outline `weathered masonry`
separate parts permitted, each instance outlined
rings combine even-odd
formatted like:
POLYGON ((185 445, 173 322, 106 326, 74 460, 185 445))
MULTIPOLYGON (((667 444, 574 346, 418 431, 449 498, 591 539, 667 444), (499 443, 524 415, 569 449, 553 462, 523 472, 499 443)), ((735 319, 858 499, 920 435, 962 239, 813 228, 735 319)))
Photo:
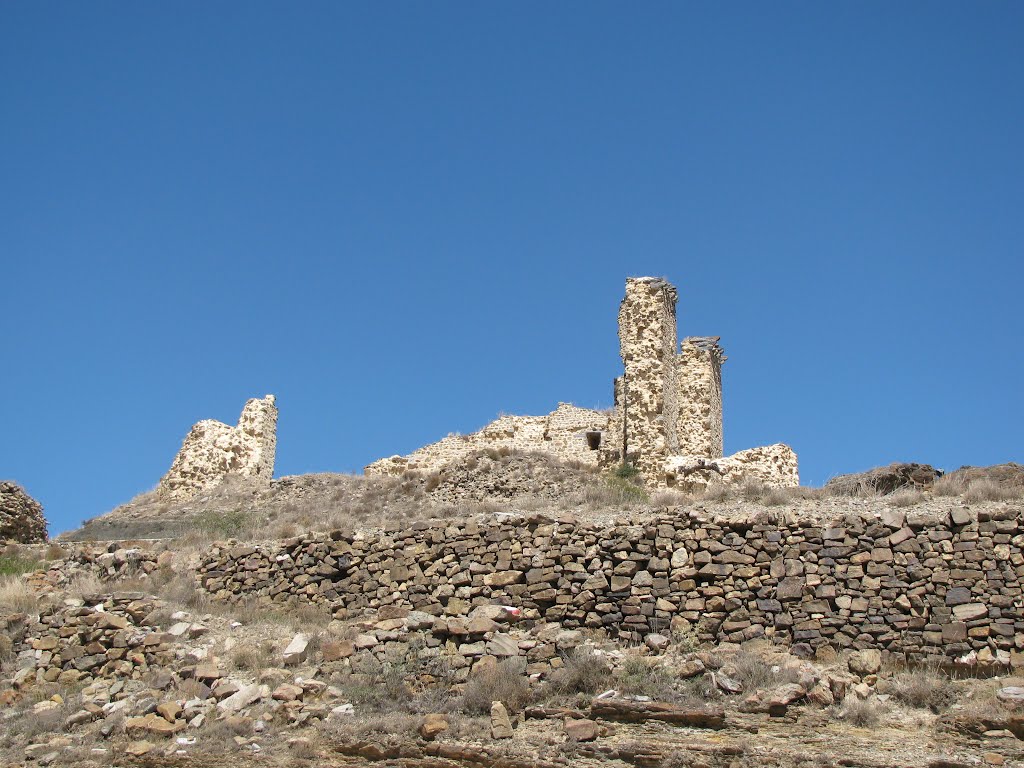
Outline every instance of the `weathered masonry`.
POLYGON ((503 416, 472 435, 453 435, 405 456, 386 457, 365 467, 368 474, 399 475, 408 470, 432 472, 481 448, 500 447, 547 452, 563 460, 573 460, 610 469, 627 463, 636 467, 649 487, 672 486, 695 491, 711 484, 738 484, 754 479, 772 486, 798 486, 797 455, 787 446, 778 444, 723 457, 722 379, 720 370, 726 358, 715 337, 688 337, 678 342, 676 323, 677 289, 660 277, 628 278, 618 315, 620 351, 625 373, 614 381, 614 407, 610 413, 585 409, 562 403, 548 417, 503 416))
POLYGON ((273 394, 260 399, 250 399, 244 407, 237 424, 233 427, 215 420, 200 421, 192 427, 167 474, 160 481, 159 490, 174 499, 187 499, 218 484, 229 474, 245 478, 261 488, 269 488, 273 473, 276 449, 276 429, 278 413, 273 394))
POLYGON ((626 641, 640 641, 649 633, 674 629, 707 643, 762 638, 807 648, 875 648, 917 659, 968 665, 1005 664, 1024 665, 1024 554, 1020 507, 990 503, 969 508, 957 505, 941 521, 892 508, 873 519, 845 519, 824 525, 810 520, 772 523, 765 516, 730 522, 710 520, 700 515, 669 516, 644 524, 604 527, 539 519, 491 523, 417 523, 407 529, 353 536, 340 533, 312 535, 266 546, 228 545, 215 546, 196 572, 201 586, 216 598, 308 601, 356 611, 394 607, 412 609, 442 618, 465 615, 476 606, 496 604, 520 607, 526 620, 556 622, 567 628, 602 628, 626 641))

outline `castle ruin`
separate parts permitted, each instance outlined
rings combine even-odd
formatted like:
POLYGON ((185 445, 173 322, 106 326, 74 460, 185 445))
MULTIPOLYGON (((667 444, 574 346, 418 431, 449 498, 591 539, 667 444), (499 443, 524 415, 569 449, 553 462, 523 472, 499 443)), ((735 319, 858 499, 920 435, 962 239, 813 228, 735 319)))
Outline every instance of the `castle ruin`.
POLYGON ((226 476, 231 475, 247 479, 256 487, 269 488, 273 473, 276 449, 276 431, 278 412, 273 394, 260 399, 252 398, 245 404, 237 425, 233 427, 215 420, 203 420, 194 425, 187 436, 168 473, 161 479, 158 490, 173 499, 182 501, 219 484, 226 476))
POLYGON ((627 278, 625 296, 619 307, 619 340, 624 373, 614 381, 614 407, 610 413, 581 408, 562 403, 548 416, 503 416, 474 434, 450 436, 405 456, 391 456, 366 466, 366 474, 400 475, 409 470, 435 472, 450 462, 462 460, 475 450, 500 447, 549 453, 564 461, 576 461, 610 470, 625 465, 634 466, 648 487, 677 487, 684 490, 699 490, 714 484, 739 484, 752 478, 771 486, 786 487, 799 485, 796 453, 783 444, 745 450, 723 458, 722 382, 721 367, 726 358, 715 337, 690 337, 677 341, 676 315, 677 289, 661 277, 627 278))

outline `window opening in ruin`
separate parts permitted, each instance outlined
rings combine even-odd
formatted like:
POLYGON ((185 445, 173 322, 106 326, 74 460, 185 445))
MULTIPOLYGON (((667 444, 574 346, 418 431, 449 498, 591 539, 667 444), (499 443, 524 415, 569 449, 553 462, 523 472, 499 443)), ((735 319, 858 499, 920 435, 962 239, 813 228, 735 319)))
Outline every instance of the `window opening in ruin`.
POLYGON ((586 434, 587 443, 590 450, 596 451, 600 448, 602 433, 601 431, 588 431, 586 434))

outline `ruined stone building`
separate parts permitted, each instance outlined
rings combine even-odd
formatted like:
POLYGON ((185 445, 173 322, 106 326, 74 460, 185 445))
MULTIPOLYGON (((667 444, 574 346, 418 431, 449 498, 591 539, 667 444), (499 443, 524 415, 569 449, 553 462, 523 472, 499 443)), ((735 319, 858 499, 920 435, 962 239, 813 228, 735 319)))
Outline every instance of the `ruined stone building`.
POLYGON ((367 474, 399 475, 408 470, 432 472, 477 450, 490 447, 547 452, 563 460, 574 460, 609 470, 627 464, 635 466, 649 487, 675 487, 691 490, 719 483, 736 484, 752 478, 779 488, 798 485, 797 458, 791 448, 782 444, 752 449, 723 458, 722 384, 721 367, 726 358, 715 337, 690 337, 678 342, 676 324, 677 289, 661 278, 641 277, 627 279, 625 296, 619 308, 619 341, 624 373, 614 381, 614 407, 610 413, 580 408, 563 403, 548 416, 504 416, 471 435, 453 435, 405 456, 394 456, 377 461, 364 468, 367 474))
POLYGON ((169 471, 160 481, 159 491, 176 500, 187 499, 218 484, 228 475, 248 479, 255 487, 269 488, 273 473, 276 448, 276 429, 278 413, 273 394, 260 399, 251 399, 245 404, 237 425, 233 427, 215 420, 203 420, 194 425, 187 436, 169 471))

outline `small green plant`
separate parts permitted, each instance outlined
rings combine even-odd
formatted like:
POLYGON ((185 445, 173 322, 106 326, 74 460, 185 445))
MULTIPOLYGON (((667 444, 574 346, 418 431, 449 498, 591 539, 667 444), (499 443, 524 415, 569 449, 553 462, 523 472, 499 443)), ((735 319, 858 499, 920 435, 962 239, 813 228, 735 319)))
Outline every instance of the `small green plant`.
POLYGON ((629 479, 639 475, 639 471, 633 464, 626 462, 617 467, 613 472, 614 476, 623 479, 629 479))

